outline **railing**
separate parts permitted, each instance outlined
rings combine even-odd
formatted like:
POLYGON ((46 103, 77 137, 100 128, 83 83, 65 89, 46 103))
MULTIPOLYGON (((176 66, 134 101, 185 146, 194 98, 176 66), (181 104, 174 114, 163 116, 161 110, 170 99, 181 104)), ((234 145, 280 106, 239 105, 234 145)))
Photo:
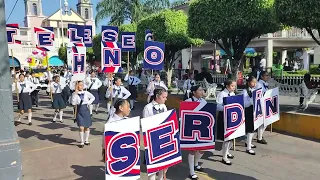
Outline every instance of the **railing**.
MULTIPOLYGON (((274 77, 273 77, 276 81, 283 84, 294 85, 298 85, 302 83, 303 81, 303 77, 305 76, 287 76, 279 77, 281 76, 276 76, 274 77)), ((320 76, 312 76, 311 79, 313 81, 316 83, 320 83, 320 76)))
MULTIPOLYGON (((293 27, 290 29, 286 30, 278 31, 274 33, 273 32, 271 37, 267 34, 259 36, 261 37, 259 38, 310 38, 310 39, 312 38, 310 34, 305 30, 307 29, 302 29, 293 27)), ((313 30, 313 35, 314 33, 315 37, 319 37, 319 34, 317 30, 313 30)))
POLYGON ((213 79, 213 83, 218 84, 218 85, 223 83, 228 79, 227 75, 223 74, 214 74, 212 75, 213 79))

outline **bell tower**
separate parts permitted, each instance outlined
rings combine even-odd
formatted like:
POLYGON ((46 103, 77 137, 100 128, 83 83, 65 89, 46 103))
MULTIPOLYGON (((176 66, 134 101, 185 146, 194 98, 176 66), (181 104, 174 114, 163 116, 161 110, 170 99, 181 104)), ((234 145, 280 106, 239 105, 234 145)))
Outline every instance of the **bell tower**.
POLYGON ((95 23, 93 13, 93 3, 92 5, 91 0, 78 0, 77 8, 77 12, 81 17, 85 19, 86 23, 86 25, 92 25, 92 32, 94 36, 95 34, 95 23))

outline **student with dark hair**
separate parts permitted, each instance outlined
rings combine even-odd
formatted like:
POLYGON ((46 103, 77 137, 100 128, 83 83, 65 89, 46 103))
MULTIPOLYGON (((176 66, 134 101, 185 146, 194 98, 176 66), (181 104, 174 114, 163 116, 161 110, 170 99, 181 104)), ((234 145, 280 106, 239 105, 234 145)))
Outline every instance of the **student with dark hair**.
POLYGON ((229 79, 225 82, 225 86, 223 90, 219 93, 218 93, 216 101, 217 105, 218 116, 217 117, 217 139, 221 140, 223 141, 222 150, 223 155, 222 162, 227 165, 232 165, 231 160, 230 162, 229 158, 232 159, 235 157, 229 152, 231 141, 224 141, 224 119, 223 111, 224 109, 224 98, 230 96, 234 96, 235 94, 236 85, 236 81, 232 80, 233 79, 229 79))
POLYGON ((95 101, 89 106, 89 110, 92 117, 93 108, 93 105, 95 105, 95 113, 98 114, 98 111, 100 98, 98 89, 102 86, 102 82, 98 79, 95 72, 93 71, 90 72, 90 77, 87 77, 86 80, 86 84, 90 93, 94 95, 95 99, 95 101))
POLYGON ((125 76, 124 80, 128 82, 128 88, 131 94, 130 98, 129 96, 130 102, 130 107, 133 111, 134 107, 134 104, 136 100, 137 96, 137 85, 141 83, 141 81, 138 77, 134 76, 134 72, 132 70, 128 73, 131 73, 125 76))
POLYGON ((196 83, 193 77, 194 76, 190 76, 187 80, 184 81, 183 90, 185 91, 184 100, 188 99, 189 97, 190 99, 189 93, 190 95, 191 89, 196 83))
POLYGON ((52 81, 50 85, 48 88, 50 89, 49 92, 51 91, 53 96, 53 100, 52 105, 53 109, 55 109, 54 117, 52 121, 52 122, 56 122, 57 115, 59 114, 60 120, 60 122, 63 122, 63 109, 67 108, 66 107, 65 101, 63 100, 62 95, 62 91, 64 88, 65 87, 61 84, 60 83, 60 77, 58 76, 54 76, 53 79, 53 83, 52 81))
POLYGON ((37 108, 39 105, 39 98, 38 94, 41 89, 40 82, 38 78, 36 76, 35 78, 35 73, 33 72, 32 71, 31 76, 32 76, 30 80, 36 87, 36 88, 31 94, 32 104, 36 106, 37 108))
POLYGON ((168 89, 163 81, 161 81, 160 76, 159 74, 155 74, 154 76, 154 80, 150 82, 147 88, 147 92, 149 95, 147 99, 147 102, 151 102, 152 100, 151 98, 153 95, 154 90, 158 88, 164 88, 165 90, 169 90, 168 89))
POLYGON ((309 74, 305 74, 304 77, 304 79, 302 83, 303 90, 302 90, 300 99, 299 100, 299 106, 300 104, 299 108, 303 108, 304 98, 303 96, 307 93, 308 89, 312 89, 317 88, 318 85, 313 81, 311 79, 311 75, 309 74))

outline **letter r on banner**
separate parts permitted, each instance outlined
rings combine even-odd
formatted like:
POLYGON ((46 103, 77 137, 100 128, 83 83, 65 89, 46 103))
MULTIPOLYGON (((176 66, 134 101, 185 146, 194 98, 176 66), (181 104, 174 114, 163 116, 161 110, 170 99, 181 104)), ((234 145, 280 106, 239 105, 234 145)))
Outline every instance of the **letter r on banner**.
POLYGON ((82 73, 86 72, 85 71, 85 55, 83 54, 73 54, 73 74, 82 73))

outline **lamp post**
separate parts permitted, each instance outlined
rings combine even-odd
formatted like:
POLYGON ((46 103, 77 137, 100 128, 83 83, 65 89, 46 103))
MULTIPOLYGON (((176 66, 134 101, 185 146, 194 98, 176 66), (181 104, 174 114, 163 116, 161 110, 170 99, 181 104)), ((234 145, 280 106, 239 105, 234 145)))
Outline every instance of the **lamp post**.
POLYGON ((69 10, 68 9, 68 4, 67 0, 64 0, 64 4, 62 6, 62 0, 60 0, 60 10, 61 26, 62 30, 61 34, 62 38, 62 46, 64 46, 64 30, 63 19, 63 15, 68 15, 69 10))

